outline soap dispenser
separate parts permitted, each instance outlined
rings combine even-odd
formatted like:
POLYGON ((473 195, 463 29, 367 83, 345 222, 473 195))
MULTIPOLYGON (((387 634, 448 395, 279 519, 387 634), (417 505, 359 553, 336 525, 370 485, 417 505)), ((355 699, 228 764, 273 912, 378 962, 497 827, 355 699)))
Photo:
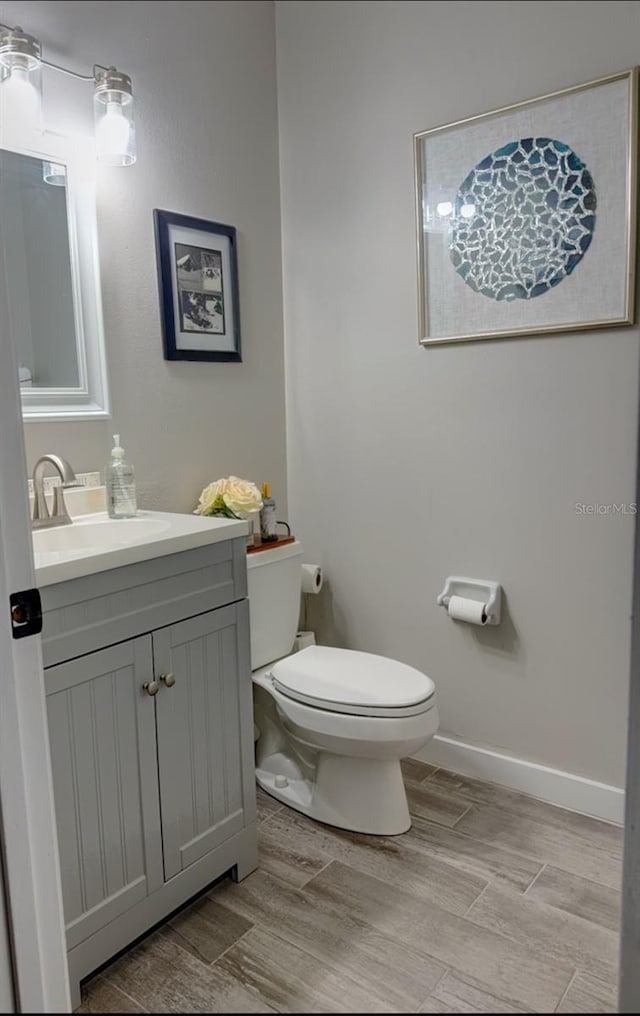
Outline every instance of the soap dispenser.
POLYGON ((115 519, 122 519, 134 517, 137 511, 134 467, 125 461, 125 451, 120 445, 120 435, 114 435, 114 446, 111 452, 111 460, 105 468, 105 481, 108 517, 115 519))

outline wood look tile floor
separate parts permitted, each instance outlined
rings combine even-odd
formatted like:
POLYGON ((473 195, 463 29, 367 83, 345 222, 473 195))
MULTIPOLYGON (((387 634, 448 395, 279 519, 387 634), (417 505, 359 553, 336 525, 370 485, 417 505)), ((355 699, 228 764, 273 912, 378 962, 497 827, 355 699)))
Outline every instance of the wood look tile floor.
POLYGON ((414 826, 402 837, 376 837, 353 834, 316 824, 258 791, 260 868, 241 883, 223 881, 84 985, 81 1013, 214 1012, 587 1013, 616 1012, 622 833, 617 827, 545 804, 521 794, 409 760, 403 766, 414 826))

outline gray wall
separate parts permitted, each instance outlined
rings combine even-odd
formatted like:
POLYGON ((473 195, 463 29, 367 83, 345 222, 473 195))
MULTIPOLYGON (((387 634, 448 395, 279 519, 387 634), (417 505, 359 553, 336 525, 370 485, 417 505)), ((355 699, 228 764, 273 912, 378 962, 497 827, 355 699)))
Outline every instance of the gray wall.
MULTIPOLYGON (((172 510, 191 510, 204 483, 231 472, 257 480, 270 480, 281 507, 285 508, 286 492, 279 183, 273 4, 262 2, 228 2, 164 4, 133 2, 16 2, 0 4, 0 21, 20 24, 41 38, 46 56, 87 73, 94 62, 114 64, 133 76, 136 104, 138 163, 128 170, 101 169, 99 177, 98 218, 108 361, 114 422, 57 424, 31 423, 26 426, 29 465, 42 451, 60 450, 78 470, 104 466, 113 431, 118 430, 137 472, 141 505, 172 510), (157 207, 235 225, 238 231, 239 277, 244 364, 168 363, 162 355, 152 210, 157 207)), ((64 129, 92 131, 92 86, 47 70, 44 82, 46 120, 64 129)))
MULTIPOLYGON (((622 896, 621 943, 620 963, 619 1013, 637 1013, 640 1008, 640 968, 637 961, 640 950, 640 712, 640 528, 636 526, 635 547, 631 656, 631 680, 628 725, 628 746, 625 823, 624 862, 622 896)), ((640 503, 640 461, 638 461, 636 477, 636 500, 640 503)))
POLYGON ((469 741, 615 785, 623 784, 629 660, 633 517, 577 516, 575 502, 633 502, 636 440, 638 329, 421 348, 417 347, 412 133, 620 70, 638 62, 639 3, 277 3, 278 83, 282 181, 290 500, 292 522, 304 541, 308 558, 324 564, 330 587, 312 605, 311 619, 327 640, 392 655, 427 671, 437 683, 443 729, 469 741), (507 594, 507 615, 499 629, 484 630, 453 624, 434 601, 447 575, 458 573, 500 580, 507 594))

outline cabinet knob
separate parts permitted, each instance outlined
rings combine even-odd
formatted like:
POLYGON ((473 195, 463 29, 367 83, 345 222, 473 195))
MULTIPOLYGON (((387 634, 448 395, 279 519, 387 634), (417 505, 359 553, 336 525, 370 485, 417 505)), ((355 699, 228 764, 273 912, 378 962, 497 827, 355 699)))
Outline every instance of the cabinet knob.
POLYGON ((154 680, 143 683, 143 686, 142 686, 149 696, 155 696, 158 692, 159 688, 159 684, 154 680))
POLYGON ((173 673, 161 674, 159 680, 164 683, 169 689, 171 687, 177 682, 173 673))

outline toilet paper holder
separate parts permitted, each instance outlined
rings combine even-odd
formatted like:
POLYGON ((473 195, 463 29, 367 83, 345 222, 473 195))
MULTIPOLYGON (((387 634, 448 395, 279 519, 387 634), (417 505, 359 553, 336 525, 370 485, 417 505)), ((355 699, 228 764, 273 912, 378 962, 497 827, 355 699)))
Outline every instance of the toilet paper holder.
POLYGON ((487 626, 500 624, 501 614, 502 586, 494 581, 480 580, 459 576, 450 576, 446 579, 444 588, 437 598, 438 605, 448 608, 450 599, 452 595, 476 599, 483 603, 487 626))

